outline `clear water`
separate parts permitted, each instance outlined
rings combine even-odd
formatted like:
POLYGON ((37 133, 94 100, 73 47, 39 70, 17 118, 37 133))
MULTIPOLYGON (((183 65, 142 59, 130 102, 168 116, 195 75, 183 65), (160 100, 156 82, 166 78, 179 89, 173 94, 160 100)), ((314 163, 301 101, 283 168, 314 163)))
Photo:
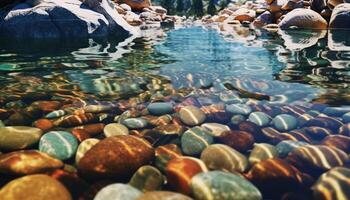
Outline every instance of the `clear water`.
POLYGON ((0 96, 5 97, 11 95, 34 91, 42 91, 79 98, 112 99, 131 96, 145 90, 145 86, 155 80, 170 82, 177 88, 187 88, 211 85, 215 88, 221 87, 223 83, 229 83, 235 87, 251 93, 260 93, 270 96, 270 102, 293 102, 297 101, 320 102, 338 105, 349 104, 350 58, 350 43, 346 33, 334 32, 336 33, 296 31, 277 33, 254 31, 244 28, 232 33, 224 35, 219 34, 216 30, 199 27, 188 27, 166 32, 166 36, 160 31, 150 30, 144 37, 136 38, 130 38, 125 41, 96 41, 92 40, 74 41, 54 41, 18 42, 0 41, 0 96), (276 36, 281 33, 281 37, 276 36))

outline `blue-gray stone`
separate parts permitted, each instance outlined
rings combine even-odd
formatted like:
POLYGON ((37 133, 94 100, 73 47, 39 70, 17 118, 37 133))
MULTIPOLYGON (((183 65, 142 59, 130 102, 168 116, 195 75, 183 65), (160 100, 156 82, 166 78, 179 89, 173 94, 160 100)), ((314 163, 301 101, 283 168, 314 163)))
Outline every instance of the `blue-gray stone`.
POLYGON ((248 120, 254 123, 259 126, 263 127, 269 125, 270 121, 271 121, 271 117, 263 112, 252 112, 249 116, 248 120))
POLYGON ((231 113, 236 114, 247 115, 251 113, 252 112, 252 108, 248 105, 244 104, 231 104, 226 106, 226 110, 231 113))
POLYGON ((276 129, 280 131, 287 131, 292 130, 298 127, 298 123, 297 119, 293 116, 288 114, 279 114, 281 115, 277 115, 272 121, 273 124, 276 129))
POLYGON ((213 143, 213 136, 207 131, 204 128, 200 127, 193 127, 182 134, 181 139, 181 147, 183 152, 188 155, 196 155, 200 154, 203 150, 211 144, 213 143))
POLYGON ((308 145, 308 143, 300 141, 285 140, 280 142, 279 142, 276 146, 279 156, 279 157, 283 158, 285 157, 291 152, 295 149, 302 146, 307 145, 308 145))
POLYGON ((148 121, 142 118, 129 118, 124 120, 123 119, 122 124, 126 126, 130 129, 141 129, 147 127, 149 123, 148 122, 148 121))
POLYGON ((170 114, 174 112, 173 105, 171 103, 165 102, 155 102, 157 103, 152 103, 147 106, 147 108, 150 114, 159 116, 161 115, 170 114))

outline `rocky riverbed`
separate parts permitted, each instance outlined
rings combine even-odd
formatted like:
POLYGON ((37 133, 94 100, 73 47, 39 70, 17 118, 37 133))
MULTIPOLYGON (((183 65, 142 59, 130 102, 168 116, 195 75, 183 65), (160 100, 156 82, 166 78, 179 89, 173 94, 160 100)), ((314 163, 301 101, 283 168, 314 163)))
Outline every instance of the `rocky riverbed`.
MULTIPOLYGON (((263 92, 252 92, 239 86, 246 84, 240 81, 210 80, 188 74, 181 77, 187 81, 180 84, 184 87, 177 87, 167 78, 150 73, 129 70, 120 84, 114 83, 106 84, 107 94, 86 92, 77 85, 71 84, 62 76, 55 74, 38 77, 22 77, 20 73, 11 73, 14 78, 11 84, 4 85, 0 99, 0 199, 20 200, 27 199, 58 199, 62 200, 79 199, 111 200, 196 199, 214 200, 289 199, 324 199, 328 200, 349 199, 350 183, 350 106, 332 107, 324 103, 298 100, 287 103, 273 101, 272 97, 263 92), (115 87, 118 93, 109 94, 109 87, 115 87), (43 79, 56 80, 48 83, 43 79)), ((184 22, 184 17, 166 16, 166 10, 147 1, 126 1, 122 4, 115 4, 105 0, 97 1, 52 0, 48 1, 2 1, 0 15, 0 36, 7 38, 22 38, 107 37, 127 37, 145 32, 142 27, 149 25, 168 27, 184 22)), ((279 28, 307 28, 311 29, 346 28, 348 12, 337 12, 348 5, 337 2, 275 1, 271 2, 247 2, 243 5, 231 5, 216 16, 202 18, 204 25, 209 27, 214 23, 223 34, 229 34, 231 29, 238 26, 252 29, 253 25, 275 31, 279 28), (271 21, 266 21, 264 16, 271 17, 271 21)), ((264 82, 254 81, 250 83, 265 92, 271 86, 264 82)), ((98 70, 102 62, 90 62, 88 67, 98 70)), ((57 68, 66 69, 62 62, 57 68)))

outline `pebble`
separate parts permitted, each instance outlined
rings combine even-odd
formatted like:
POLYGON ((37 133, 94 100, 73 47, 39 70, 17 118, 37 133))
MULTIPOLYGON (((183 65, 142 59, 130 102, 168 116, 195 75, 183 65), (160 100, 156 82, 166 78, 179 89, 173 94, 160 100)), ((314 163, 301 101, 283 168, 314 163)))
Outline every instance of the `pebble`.
POLYGON ((350 137, 341 135, 331 135, 326 137, 321 141, 322 142, 319 144, 324 145, 334 148, 337 148, 347 153, 348 155, 350 152, 350 137))
POLYGON ((69 115, 64 117, 61 119, 57 120, 57 122, 55 122, 55 125, 63 127, 70 127, 77 126, 85 124, 98 122, 98 119, 94 114, 90 113, 85 113, 83 114, 73 115, 69 115))
POLYGON ((159 116, 167 114, 172 114, 174 112, 173 105, 171 103, 163 102, 157 102, 155 103, 150 103, 147 107, 148 110, 150 114, 154 115, 159 116))
POLYGON ((94 200, 135 200, 142 195, 142 192, 134 187, 127 184, 117 183, 113 184, 111 184, 104 187, 98 192, 94 198, 94 200))
POLYGON ((44 132, 46 132, 53 128, 54 126, 53 122, 47 119, 40 119, 36 121, 33 124, 33 126, 40 129, 44 132))
POLYGON ((289 131, 297 128, 298 123, 296 118, 294 116, 287 114, 279 114, 281 115, 277 115, 272 121, 273 124, 276 129, 280 131, 289 131))
POLYGON ((257 143, 253 145, 255 146, 254 147, 251 152, 249 156, 249 161, 250 165, 254 165, 264 160, 270 159, 271 158, 275 158, 279 156, 278 151, 276 147, 272 145, 265 143, 257 143))
POLYGON ((342 116, 342 122, 345 123, 350 123, 350 112, 348 112, 343 115, 342 116))
POLYGON ((245 104, 229 104, 231 105, 226 105, 226 110, 231 113, 233 114, 248 115, 252 112, 252 110, 250 106, 245 104))
POLYGON ((276 148, 278 152, 280 158, 284 158, 291 152, 295 149, 302 146, 308 145, 308 143, 304 142, 297 141, 285 140, 280 142, 276 145, 276 148))
POLYGON ((330 130, 326 128, 320 127, 313 126, 309 127, 306 127, 302 129, 305 133, 307 135, 313 139, 316 140, 321 140, 327 136, 332 134, 334 133, 330 130))
POLYGON ((259 190, 255 186, 245 179, 237 175, 225 172, 219 171, 211 171, 198 174, 192 178, 191 185, 191 190, 193 195, 195 199, 208 200, 230 200, 234 199, 245 200, 261 200, 262 196, 259 190))
POLYGON ((226 131, 230 131, 230 128, 226 125, 221 124, 217 123, 205 123, 200 126, 203 128, 203 129, 208 131, 211 135, 215 137, 219 137, 226 131))
POLYGON ((154 191, 150 192, 147 192, 142 195, 141 196, 136 199, 138 200, 174 200, 191 200, 193 199, 189 197, 182 194, 168 191, 154 191))
POLYGON ((161 190, 163 185, 165 181, 162 174, 158 169, 154 167, 149 165, 146 165, 141 167, 134 173, 128 184, 138 189, 143 192, 153 191, 157 190, 161 190))
POLYGON ((127 136, 119 136, 109 137, 102 140, 95 145, 88 151, 85 154, 80 160, 77 165, 78 171, 83 177, 98 179, 103 178, 114 178, 119 179, 130 178, 136 170, 140 167, 149 163, 153 159, 154 155, 154 150, 152 146, 145 140, 134 136, 129 135, 127 136))
POLYGON ((61 117, 67 114, 66 113, 64 110, 56 110, 54 111, 53 111, 45 115, 45 118, 50 119, 61 117))
POLYGON ((232 172, 244 172, 248 167, 248 160, 244 155, 237 151, 226 145, 220 144, 215 144, 208 146, 202 153, 200 157, 200 158, 206 165, 210 170, 220 170, 232 172))
POLYGON ((213 143, 213 136, 207 131, 203 128, 199 127, 193 127, 184 132, 181 137, 181 148, 183 152, 187 155, 198 155, 208 146, 213 143))
POLYGON ((198 107, 192 106, 186 106, 182 108, 181 108, 179 112, 179 116, 182 122, 186 124, 186 125, 193 126, 199 125, 203 123, 205 121, 206 117, 205 113, 200 109, 198 107))
POLYGON ((345 124, 339 128, 339 134, 341 135, 350 136, 350 123, 346 123, 348 124, 345 124))
POLYGON ((40 139, 39 146, 39 150, 42 152, 49 154, 49 155, 61 160, 66 160, 74 156, 77 150, 78 146, 78 142, 77 140, 71 133, 63 131, 52 131, 43 135, 40 139))
POLYGON ((328 107, 323 110, 323 113, 329 116, 336 117, 341 117, 348 112, 350 112, 350 107, 328 107))
POLYGON ((82 108, 85 113, 96 113, 105 112, 113 109, 113 106, 109 105, 88 105, 82 108))
POLYGON ((96 123, 94 124, 89 124, 81 126, 76 127, 71 130, 73 135, 77 138, 79 142, 81 142, 87 139, 95 136, 103 132, 104 126, 104 124, 102 123, 96 123))
POLYGON ((253 112, 249 115, 248 119, 250 119, 248 120, 258 125, 259 126, 263 127, 269 125, 269 124, 271 120, 270 116, 262 112, 253 112))
POLYGON ((230 121, 233 125, 237 125, 246 120, 246 117, 242 115, 233 115, 230 121))
POLYGON ((63 163, 59 160, 39 151, 33 150, 23 150, 19 151, 15 151, 10 153, 0 155, 0 173, 5 174, 18 175, 16 176, 23 175, 33 174, 40 173, 44 173, 56 169, 63 167, 63 163))
POLYGON ((248 150, 252 149, 255 142, 255 140, 253 136, 249 133, 244 131, 225 131, 221 136, 216 138, 217 142, 220 143, 227 145, 236 150, 242 153, 246 153, 248 150))
POLYGON ((5 185, 0 191, 0 199, 13 200, 28 200, 35 199, 42 200, 40 199, 61 200, 73 200, 69 192, 60 182, 49 176, 45 175, 37 174, 39 175, 29 175, 19 178, 13 180, 5 185))
POLYGON ((100 140, 93 138, 89 138, 91 139, 87 139, 81 142, 78 147, 77 150, 75 158, 76 165, 80 160, 85 154, 88 150, 89 150, 100 141, 100 140))
POLYGON ((124 124, 127 128, 132 129, 142 129, 148 126, 148 121, 142 118, 129 118, 122 121, 123 126, 124 124))
POLYGON ((42 129, 24 126, 8 126, 6 127, 0 127, 0 149, 3 150, 18 150, 25 149, 32 146, 38 142, 43 133, 42 129))
POLYGON ((180 192, 184 194, 189 194, 190 192, 190 182, 193 176, 194 176, 199 173, 208 171, 208 170, 205 164, 200 160, 196 158, 192 157, 188 157, 184 156, 185 157, 178 157, 173 159, 169 161, 166 167, 166 170, 167 180, 169 184, 175 191, 180 192))
POLYGON ((155 164, 157 168, 164 172, 167 164, 171 159, 182 156, 182 153, 180 148, 175 144, 168 144, 166 145, 157 147, 155 151, 155 164))
POLYGON ((105 136, 108 137, 120 135, 128 135, 129 133, 129 129, 125 126, 123 124, 117 123, 111 123, 107 125, 106 125, 103 130, 105 136))

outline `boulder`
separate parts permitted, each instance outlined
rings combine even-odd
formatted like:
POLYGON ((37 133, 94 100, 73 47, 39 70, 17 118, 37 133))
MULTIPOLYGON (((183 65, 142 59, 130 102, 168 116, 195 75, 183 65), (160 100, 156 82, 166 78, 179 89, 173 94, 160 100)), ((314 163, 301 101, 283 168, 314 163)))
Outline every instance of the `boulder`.
POLYGON ((298 8, 293 10, 287 14, 285 16, 279 24, 280 29, 288 29, 292 27, 295 27, 309 29, 326 29, 327 27, 327 22, 321 15, 314 11, 309 9, 298 8))
POLYGON ((135 33, 135 30, 129 25, 126 22, 117 12, 113 3, 108 0, 102 0, 101 2, 97 0, 87 0, 83 3, 78 0, 44 0, 30 4, 26 3, 28 2, 18 4, 8 10, 0 10, 0 36, 7 38, 36 38, 40 39, 45 38, 73 38, 100 37, 104 37, 110 34, 113 34, 120 37, 127 37, 135 33))
POLYGON ((344 3, 336 6, 333 10, 330 21, 329 27, 333 29, 337 28, 338 29, 349 29, 350 27, 350 3, 344 3))

